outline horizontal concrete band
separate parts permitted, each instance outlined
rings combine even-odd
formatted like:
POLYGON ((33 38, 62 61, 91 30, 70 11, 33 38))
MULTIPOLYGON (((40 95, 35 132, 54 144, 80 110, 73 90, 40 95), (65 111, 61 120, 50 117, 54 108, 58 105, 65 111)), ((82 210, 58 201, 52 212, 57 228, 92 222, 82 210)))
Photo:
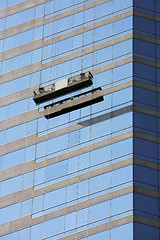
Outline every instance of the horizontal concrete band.
MULTIPOLYGON (((105 167, 90 171, 90 172, 78 175, 78 176, 68 178, 67 180, 60 181, 54 184, 51 184, 47 186, 43 187, 39 186, 35 191, 33 187, 31 187, 2 197, 1 196, 0 207, 4 207, 24 200, 29 199, 33 197, 38 196, 45 193, 73 184, 102 174, 108 172, 127 166, 133 163, 133 162, 132 158, 130 158, 120 162, 106 166, 105 167)), ((61 159, 57 159, 51 158, 53 159, 48 159, 49 163, 48 162, 42 163, 42 168, 45 164, 48 165, 52 160, 54 164, 56 162, 53 160, 59 160, 61 159)), ((93 147, 96 149, 102 146, 89 146, 87 147, 90 149, 80 149, 81 151, 84 150, 84 153, 92 149, 89 147, 93 147)), ((74 152, 70 152, 67 157, 69 157, 69 154, 76 154, 75 150, 74 152)), ((103 147, 104 142, 100 143, 103 147)), ((60 156, 61 158, 65 158, 65 156, 60 156)), ((35 163, 32 165, 36 165, 35 163)), ((39 168, 39 163, 38 166, 39 168)))
POLYGON ((79 239, 93 235, 107 230, 111 230, 112 229, 126 224, 129 223, 133 222, 133 215, 131 215, 112 221, 99 225, 98 225, 94 227, 89 228, 85 230, 83 230, 61 238, 57 238, 57 240, 72 240, 79 239))
POLYGON ((56 239, 59 240, 72 240, 79 239, 90 236, 94 234, 95 234, 108 230, 124 225, 128 223, 134 222, 138 222, 144 224, 146 224, 150 226, 159 227, 159 225, 158 221, 152 221, 152 219, 147 218, 136 215, 130 215, 119 219, 102 224, 85 230, 71 234, 71 235, 59 238, 56 239))
MULTIPOLYGON (((119 110, 114 111, 109 113, 104 114, 89 120, 84 121, 79 124, 75 124, 68 128, 66 128, 66 132, 67 130, 67 129, 71 131, 74 129, 78 129, 82 127, 89 126, 103 121, 109 119, 119 116, 132 111, 133 107, 132 106, 128 106, 128 107, 123 108, 119 110)), ((28 164, 31 164, 31 168, 32 166, 33 168, 32 161, 31 161, 24 163, 14 167, 0 171, 0 181, 4 180, 8 178, 13 177, 12 175, 13 173, 15 177, 17 173, 17 172, 22 171, 23 174, 26 173, 23 171, 29 170, 28 168, 29 167, 28 164), (27 167, 27 168, 25 168, 25 164, 27 167), (18 170, 17 167, 18 168, 19 168, 19 171, 18 170)), ((42 162, 39 167, 38 168, 41 168, 42 166, 42 162)), ((48 139, 48 136, 46 136, 46 139, 48 139)), ((36 170, 37 168, 37 167, 35 168, 36 170)), ((36 165, 37 166, 38 162, 36 165)), ((58 132, 57 133, 58 135, 58 132)), ((47 161, 48 163, 48 160, 47 161)))
MULTIPOLYGON (((66 159, 65 157, 69 157, 68 158, 71 156, 65 156, 65 154, 63 154, 56 157, 50 158, 46 160, 41 161, 36 163, 35 160, 32 160, 28 162, 23 163, 13 167, 6 169, 0 171, 0 181, 3 181, 17 176, 22 175, 29 172, 34 171, 40 168, 45 167, 58 162, 62 161, 66 159)), ((134 158, 133 163, 133 164, 141 166, 147 168, 153 169, 159 171, 160 171, 160 164, 156 163, 153 163, 149 161, 138 158, 134 158)), ((68 155, 70 155, 73 157, 78 155, 76 155, 76 151, 70 151, 68 155)), ((86 152, 87 151, 83 152, 86 153, 86 152)), ((112 160, 114 160, 113 158, 112 160)))
POLYGON ((134 15, 137 16, 151 20, 159 22, 160 20, 160 16, 158 16, 154 14, 147 13, 139 10, 135 10, 134 8, 134 15))
MULTIPOLYGON (((62 128, 43 135, 37 137, 37 135, 36 133, 23 138, 4 144, 0 146, 0 155, 2 155, 18 150, 22 148, 28 147, 35 144, 39 143, 64 134, 69 133, 76 130, 95 124, 96 124, 96 120, 88 120, 83 122, 82 122, 72 125, 68 127, 62 128)), ((46 109, 38 113, 42 116, 48 114, 48 109, 46 109)), ((106 120, 105 117, 108 117, 109 115, 105 115, 104 119, 103 118, 97 118, 97 120, 102 121, 106 120)), ((71 101, 74 106, 74 102, 77 103, 78 101, 78 99, 76 99, 71 101)), ((54 107, 56 108, 54 108, 50 110, 49 108, 50 113, 51 113, 58 108, 54 107)), ((64 105, 67 107, 68 106, 72 103, 68 102, 64 105)), ((118 110, 117 114, 124 114, 124 113, 122 108, 122 112, 119 112, 118 110)), ((104 95, 105 90, 102 90, 102 92, 100 94, 104 95)), ((88 97, 87 96, 83 97, 87 100, 88 100, 88 97)), ((115 115, 110 115, 111 118, 115 115)), ((109 89, 106 89, 106 93, 107 91, 109 89)))
MULTIPOLYGON (((28 215, 26 216, 12 221, 1 225, 0 228, 1 236, 13 232, 44 222, 52 219, 58 217, 63 216, 72 212, 78 211, 78 210, 86 208, 90 206, 110 200, 133 192, 137 192, 141 194, 149 195, 150 197, 150 190, 141 188, 140 187, 136 188, 132 186, 122 188, 118 190, 102 195, 92 199, 86 200, 82 202, 77 203, 67 207, 56 210, 38 217, 32 218, 32 215, 28 215)), ((160 222, 156 220, 152 220, 152 219, 142 217, 137 215, 138 216, 134 217, 134 221, 138 222, 159 228, 160 226, 160 222)), ((160 193, 159 196, 160 198, 160 193)))
MULTIPOLYGON (((5 144, 0 146, 0 155, 2 155, 30 146, 41 142, 46 141, 55 137, 80 129, 84 127, 89 126, 96 123, 97 120, 97 122, 106 120, 110 116, 107 114, 101 117, 103 118, 97 117, 95 120, 95 122, 85 121, 83 124, 83 122, 80 124, 75 124, 71 126, 55 131, 48 133, 38 137, 37 136, 36 134, 30 135, 26 137, 18 139, 18 140, 5 144)), ((160 139, 159 137, 143 133, 136 131, 134 131, 134 137, 140 138, 145 140, 153 142, 160 143, 160 139)), ((126 109, 128 111, 124 112, 124 108, 121 113, 119 112, 115 112, 119 115, 116 116, 118 116, 127 112, 131 111, 131 108, 130 110, 126 109)), ((141 108, 139 108, 133 107, 139 110, 138 112, 142 113, 141 108)))
MULTIPOLYGON (((0 121, 0 131, 4 130, 11 127, 21 124, 26 122, 31 121, 40 117, 44 116, 44 114, 43 112, 39 113, 38 109, 35 109, 13 117, 0 121)), ((109 64, 107 64, 99 67, 92 70, 92 74, 94 75, 105 71, 111 69, 115 68, 113 67, 118 67, 128 63, 131 62, 132 58, 131 57, 109 64)), ((118 91, 125 88, 132 86, 132 81, 129 81, 122 84, 119 84, 116 86, 109 88, 102 93, 107 94, 118 91)))
MULTIPOLYGON (((97 48, 94 46, 87 48, 81 51, 81 50, 77 52, 70 54, 67 55, 61 58, 56 59, 49 62, 47 62, 43 64, 40 63, 42 62, 37 62, 30 65, 28 65, 19 69, 14 70, 3 74, 1 76, 1 84, 5 82, 13 80, 13 79, 21 77, 29 74, 32 73, 49 68, 58 64, 69 61, 78 57, 84 56, 85 55, 96 51, 97 50, 103 49, 105 47, 104 43, 97 45, 97 48)), ((140 63, 154 67, 159 68, 160 68, 160 62, 149 60, 141 57, 131 56, 132 57, 128 57, 129 60, 130 58, 130 62, 133 61, 139 63, 140 63)), ((112 63, 110 64, 114 67, 111 68, 113 68, 117 67, 113 65, 117 62, 124 61, 126 61, 124 60, 128 58, 125 58, 123 60, 119 60, 112 63)))
MULTIPOLYGON (((67 154, 62 154, 57 157, 50 158, 46 160, 41 161, 36 163, 35 160, 28 161, 13 167, 6 169, 0 171, 0 181, 3 181, 20 175, 23 174, 33 171, 37 169, 51 165, 51 164, 59 162, 65 160, 67 156, 69 158, 72 157, 77 156, 77 150, 73 150, 75 151, 70 151, 66 157, 66 155, 67 154)), ((160 170, 160 164, 150 162, 150 161, 143 160, 139 158, 134 158, 134 164, 149 168, 156 170, 160 170)), ((86 151, 85 152, 82 151, 84 154, 86 151)))
MULTIPOLYGON (((38 89, 39 87, 39 85, 35 85, 35 86, 28 88, 18 92, 16 92, 12 94, 7 95, 3 97, 1 97, 0 107, 2 107, 9 104, 25 99, 33 96, 33 91, 38 89)), ((138 81, 133 79, 133 86, 138 87, 152 91, 160 92, 160 87, 155 85, 150 84, 138 81)))
MULTIPOLYGON (((74 30, 71 29, 71 31, 66 33, 63 33, 57 36, 51 37, 51 38, 47 40, 43 40, 43 38, 41 38, 37 40, 35 40, 26 44, 21 45, 17 47, 4 51, 0 53, 0 57, 1 61, 5 60, 6 59, 14 57, 30 51, 36 50, 36 49, 44 47, 57 42, 61 41, 65 39, 70 38, 79 34, 84 33, 90 30, 106 25, 110 23, 114 22, 114 20, 120 20, 126 17, 129 13, 125 15, 120 14, 116 16, 118 16, 118 19, 114 17, 107 18, 91 24, 85 25, 87 26, 79 27, 78 29, 74 30)), ((130 15, 131 17, 131 14, 130 15)))
MULTIPOLYGON (((23 32, 27 30, 32 29, 39 26, 55 21, 68 16, 72 15, 76 13, 81 12, 90 8, 92 8, 102 4, 111 1, 109 0, 98 0, 100 1, 96 1, 74 8, 58 14, 56 14, 53 16, 52 17, 44 18, 44 16, 34 19, 25 23, 20 24, 10 28, 0 31, 0 38, 3 39, 7 37, 12 36, 18 33, 23 32)), ((151 14, 136 10, 131 10, 133 15, 141 17, 155 21, 160 21, 160 17, 151 14)), ((6 12, 8 9, 7 7, 6 12)))
MULTIPOLYGON (((65 180, 64 180, 48 185, 34 190, 34 188, 32 187, 27 188, 5 196, 1 197, 0 206, 1 207, 3 207, 19 202, 29 199, 54 190, 76 183, 80 182, 80 181, 88 179, 92 177, 98 176, 98 175, 118 169, 133 163, 133 162, 132 158, 125 160, 116 164, 112 164, 108 166, 102 167, 98 169, 72 177, 65 180)), ((104 140, 102 143, 102 141, 97 144, 91 145, 88 146, 84 148, 78 149, 79 153, 81 151, 88 152, 92 150, 97 149, 101 147, 106 146, 113 143, 109 143, 104 140)), ((130 137, 131 133, 129 136, 129 133, 123 140, 127 139, 126 137, 130 137)), ((72 151, 71 154, 76 154, 75 149, 73 153, 72 151)), ((51 161, 56 160, 52 158, 47 160, 53 160, 51 161)), ((66 156, 65 160, 66 159, 70 156, 66 156)), ((69 151, 68 155, 71 153, 69 151)))
MULTIPOLYGON (((32 48, 32 50, 53 44, 55 42, 60 41, 64 39, 72 37, 78 34, 83 33, 87 30, 87 31, 93 29, 93 26, 95 29, 95 24, 91 24, 91 25, 80 28, 77 30, 72 31, 72 32, 64 34, 54 38, 47 40, 43 42, 42 39, 36 40, 31 43, 22 45, 19 47, 8 50, 4 52, 1 52, 0 55, 1 61, 4 60, 17 56, 18 56, 27 52, 30 52, 27 50, 31 50, 28 48, 32 48), (36 47, 33 49, 34 45, 36 47)), ((93 50, 96 51, 104 48, 109 46, 113 46, 113 45, 133 38, 133 33, 129 33, 118 37, 114 37, 113 35, 113 39, 110 40, 106 40, 109 38, 102 39, 105 40, 107 41, 105 41, 97 45, 95 44, 99 41, 94 41, 91 43, 95 45, 93 47, 85 48, 83 46, 83 51, 81 50, 74 53, 73 57, 76 58, 76 55, 79 56, 79 52, 81 52, 81 55, 84 55, 93 51, 93 50)), ((66 54, 66 55, 62 57, 58 55, 57 54, 55 61, 54 59, 55 65, 63 62, 66 61, 66 57, 68 56, 69 57, 71 53, 67 55, 67 51, 66 54), (61 60, 61 61, 59 60, 60 58, 61 60)), ((105 25, 105 20, 98 22, 97 23, 98 26, 102 26, 105 25)), ((28 65, 24 67, 26 68, 27 66, 31 66, 29 65, 28 65)), ((71 52, 72 52, 72 50, 68 51, 71 52)), ((36 63, 31 64, 32 65, 36 63)), ((16 70, 11 70, 14 71, 16 70)))
MULTIPOLYGON (((74 125, 51 132, 38 137, 37 136, 36 134, 30 135, 26 137, 18 139, 18 140, 4 144, 0 146, 0 155, 4 155, 11 152, 27 147, 28 147, 35 144, 43 142, 56 137, 82 128, 88 125, 75 124, 74 125)), ((160 143, 160 137, 155 136, 148 134, 143 133, 136 131, 134 131, 134 137, 143 139, 149 141, 157 143, 160 143)), ((89 126, 90 124, 88 121, 88 124, 89 126)))
POLYGON ((95 227, 94 227, 84 230, 75 233, 61 238, 56 239, 58 240, 72 240, 79 239, 85 237, 90 236, 94 234, 98 233, 115 228, 131 222, 133 222, 133 215, 129 215, 129 216, 117 219, 118 220, 111 221, 104 224, 99 225, 95 227))
POLYGON ((152 43, 160 45, 160 39, 155 37, 152 37, 145 35, 145 32, 141 33, 137 33, 133 32, 133 38, 136 39, 149 42, 152 43))
MULTIPOLYGON (((79 34, 84 33, 90 30, 94 29, 98 27, 103 26, 110 23, 108 19, 104 19, 106 20, 102 20, 93 24, 90 24, 86 26, 84 26, 80 28, 63 34, 49 39, 44 41, 41 39, 37 39, 39 40, 32 41, 32 44, 30 43, 25 44, 2 52, 0 52, 0 57, 1 61, 3 61, 7 59, 12 58, 19 55, 32 51, 36 50, 36 49, 51 45, 52 44, 74 36, 76 36, 79 34)), ((145 33, 141 34, 135 33, 134 32, 130 34, 132 34, 132 38, 141 40, 149 42, 160 45, 160 39, 159 39, 145 35, 145 33)))
MULTIPOLYGON (((107 41, 107 42, 99 44, 95 46, 84 49, 86 50, 76 52, 72 54, 67 55, 61 58, 42 64, 39 62, 32 64, 16 70, 5 73, 1 75, 1 83, 3 83, 25 75, 44 69, 48 68, 54 65, 58 64, 62 62, 65 62, 70 60, 84 55, 104 48, 105 47, 112 45, 111 43, 107 41)), ((114 68, 122 64, 122 65, 125 64, 126 61, 129 62, 133 61, 147 65, 155 67, 160 68, 160 63, 158 62, 139 57, 134 56, 130 56, 132 57, 125 58, 121 60, 113 62, 114 63, 107 64, 101 67, 102 70, 105 66, 108 66, 110 70, 111 69, 114 68)), ((118 39, 113 39, 114 43, 118 40, 119 41, 123 41, 128 40, 124 38, 127 36, 123 36, 118 39)), ((93 74, 97 74, 96 69, 98 70, 100 68, 96 68, 91 71, 93 74)))
POLYGON ((150 218, 143 217, 138 215, 134 215, 134 222, 136 222, 147 225, 152 226, 158 228, 160 228, 160 221, 155 220, 150 218))
MULTIPOLYGON (((51 67, 54 65, 60 64, 60 63, 68 61, 76 58, 93 52, 104 48, 125 40, 132 38, 132 33, 130 34, 125 36, 125 35, 118 37, 120 38, 115 38, 109 41, 104 42, 91 47, 86 48, 82 50, 76 51, 78 52, 71 53, 62 57, 52 60, 42 64, 42 62, 40 61, 17 69, 12 71, 1 74, 1 84, 5 82, 10 81, 16 78, 24 76, 41 70, 44 69, 51 67)), ((116 17, 118 20, 118 16, 115 16, 114 18, 116 17)))
MULTIPOLYGON (((1 107, 20 100, 33 96, 33 91, 37 89, 39 85, 36 85, 30 88, 25 89, 21 91, 13 93, 14 94, 7 95, 3 97, 1 97, 0 106, 1 107)), ((94 46, 95 47, 87 48, 84 50, 83 50, 83 54, 85 54, 85 52, 90 53, 94 50, 95 51, 102 49, 106 47, 111 46, 118 43, 125 41, 129 39, 132 39, 132 33, 126 35, 124 35, 120 37, 105 42, 94 46)), ((63 57, 59 59, 56 60, 63 62, 63 57)), ((81 52, 82 54, 82 51, 77 51, 79 57, 79 52, 81 52)), ((66 56, 65 55, 64 60, 66 60, 66 56)), ((75 56, 76 58, 76 55, 75 56)))
POLYGON ((159 68, 160 68, 160 62, 149 60, 141 57, 133 56, 133 60, 134 62, 144 64, 152 67, 159 68))
POLYGON ((50 1, 52 0, 28 0, 21 3, 17 4, 14 5, 0 10, 0 18, 6 17, 13 14, 20 12, 29 8, 37 6, 50 1))
MULTIPOLYGON (((0 130, 4 130, 11 127, 33 120, 39 117, 39 114, 37 109, 36 109, 11 118, 4 120, 0 121, 0 130)), ((104 71, 117 67, 130 62, 132 61, 132 58, 131 57, 120 60, 111 64, 107 64, 103 66, 93 69, 92 72, 93 74, 97 74, 104 71)), ((25 97, 32 94, 33 89, 35 89, 39 86, 36 85, 31 88, 14 94, 9 98, 7 98, 12 100, 10 101, 14 101, 18 98, 21 98, 22 94, 25 97)), ((133 80, 134 86, 135 86, 143 88, 150 90, 159 92, 159 90, 160 90, 158 86, 154 86, 150 84, 143 83, 133 80)), ((159 117, 160 117, 160 113, 157 111, 151 110, 146 108, 146 110, 143 110, 144 113, 159 117)), ((144 63, 144 59, 140 59, 139 57, 139 62, 144 63)), ((140 109, 140 107, 136 106, 135 107, 140 109)), ((137 110, 135 109, 135 111, 139 111, 137 110)), ((6 99, 6 97, 3 98, 6 99)), ((2 102, 4 102, 3 99, 2 102)))
MULTIPOLYGON (((103 26, 112 22, 113 22, 113 18, 114 17, 103 20, 99 20, 101 21, 91 24, 87 25, 63 34, 63 31, 61 35, 53 37, 47 40, 42 41, 44 40, 42 38, 34 41, 32 41, 32 44, 30 43, 25 44, 2 52, 0 53, 0 57, 1 61, 3 61, 9 58, 12 58, 19 55, 23 54, 27 52, 36 50, 36 49, 44 47, 57 42, 61 41, 65 39, 70 38, 79 34, 84 33, 90 30, 94 29, 98 27, 103 26)), ((133 31, 134 37, 133 35, 134 38, 158 44, 160 44, 160 39, 159 39, 152 37, 146 36, 145 33, 141 34, 135 33, 133 31)), ((126 15, 119 14, 119 20, 124 18, 125 16, 126 15)))
MULTIPOLYGON (((107 171, 112 171, 118 168, 133 164, 133 160, 132 159, 128 159, 121 162, 104 167, 103 167, 98 170, 94 170, 84 174, 78 176, 78 180, 77 176, 64 181, 60 181, 59 183, 52 184, 49 186, 42 187, 38 189, 34 190, 33 187, 27 188, 29 189, 24 189, 15 193, 5 196, 1 198, 1 207, 7 206, 12 204, 18 202, 49 192, 54 190, 83 180, 88 179, 97 175, 102 174, 107 171)), ((107 139, 78 149, 49 159, 47 159, 41 162, 37 163, 33 161, 26 163, 20 165, 16 167, 13 167, 11 172, 9 168, 7 173, 7 171, 6 170, 6 175, 5 176, 5 171, 1 177, 3 181, 7 176, 13 177, 16 175, 22 174, 26 172, 32 171, 41 167, 44 167, 49 165, 81 154, 115 143, 121 138, 121 142, 122 141, 128 138, 132 137, 132 132, 129 132, 127 136, 127 134, 122 134, 118 136, 120 138, 115 137, 111 139, 107 139), (14 174, 14 171, 18 171, 16 172, 14 174)), ((151 163, 146 163, 148 162, 143 160, 139 160, 135 159, 134 164, 135 164, 146 167, 150 167, 151 163)), ((153 165, 155 166, 151 168, 153 169, 157 169, 158 171, 159 165, 153 165)))
POLYGON ((157 92, 159 93, 160 91, 160 87, 159 86, 146 83, 135 80, 133 80, 133 86, 141 88, 152 91, 157 92))
POLYGON ((82 231, 74 233, 70 235, 64 237, 58 238, 56 239, 59 240, 73 240, 82 238, 90 236, 94 234, 95 234, 108 230, 121 226, 134 221, 134 222, 138 222, 144 224, 155 227, 159 227, 159 225, 158 221, 152 221, 152 219, 147 218, 136 215, 131 215, 124 217, 117 220, 112 221, 107 223, 96 226, 82 231), (111 227, 111 225, 114 225, 114 227, 111 227), (119 223, 120 221, 120 225, 119 223))
MULTIPOLYGON (((67 154, 62 154, 57 157, 50 158, 46 160, 41 161, 36 163, 35 160, 32 160, 28 162, 23 163, 19 165, 6 169, 0 171, 0 181, 2 181, 18 176, 22 174, 29 173, 27 172, 33 171, 42 167, 45 167, 58 162, 66 159, 67 156, 69 158, 72 157, 77 156, 77 150, 74 151, 70 151, 66 157, 66 155, 67 154)), ((134 159, 134 164, 142 166, 156 170, 160 170, 160 165, 155 163, 154 163, 144 160, 137 158, 134 159)), ((82 151, 81 154, 86 152, 82 151)))
POLYGON ((160 192, 158 191, 151 190, 147 188, 143 188, 138 186, 134 186, 134 192, 145 195, 156 198, 160 198, 160 192))
MULTIPOLYGON (((133 164, 144 167, 150 168, 156 170, 160 170, 160 164, 152 163, 148 161, 146 161, 142 159, 135 159, 129 158, 117 163, 112 164, 105 167, 103 167, 94 171, 91 171, 91 177, 118 169, 133 164)), ((42 162, 41 166, 33 161, 31 161, 28 165, 27 167, 25 163, 24 162, 23 166, 17 166, 18 168, 14 170, 15 166, 7 172, 8 174, 8 178, 18 176, 18 175, 23 174, 29 171, 33 171, 41 167, 44 167, 57 162, 64 160, 61 158, 58 159, 52 158, 42 162)), ((15 203, 15 198, 17 203, 21 201, 26 200, 26 191, 25 189, 15 193, 11 194, 7 196, 2 197, 2 203, 1 207, 7 206, 12 204, 15 203), (23 192, 25 197, 23 200, 23 192)), ((71 184, 77 183, 77 178, 79 182, 80 181, 84 180, 89 178, 87 173, 80 175, 61 182, 57 184, 54 184, 52 186, 48 191, 50 191, 63 187, 65 187, 71 184)), ((151 190, 147 190, 149 195, 153 197, 157 197, 157 199, 160 195, 159 193, 151 190)), ((38 190, 38 195, 41 194, 40 195, 47 192, 47 191, 48 187, 43 187, 43 191, 41 188, 40 192, 38 190)), ((3 176, 1 173, 1 181, 6 180, 7 178, 7 173, 6 175, 4 171, 3 176)), ((142 193, 140 187, 140 191, 138 190, 139 188, 138 186, 135 186, 136 192, 142 193)), ((34 197, 35 196, 32 191, 32 195, 28 195, 29 199, 33 194, 34 197)), ((75 154, 75 150, 74 153, 72 154, 75 154)))
POLYGON ((145 167, 153 169, 158 171, 159 169, 160 171, 160 164, 151 162, 149 161, 138 158, 134 158, 134 161, 133 161, 135 165, 139 165, 145 167))
POLYGON ((22 101, 21 100, 29 98, 33 96, 33 91, 38 89, 39 87, 39 85, 35 85, 29 88, 27 88, 23 90, 16 92, 12 94, 6 95, 2 97, 1 96, 0 107, 2 107, 18 101, 22 101))
POLYGON ((129 187, 124 188, 96 197, 92 199, 86 200, 82 202, 77 203, 70 206, 65 207, 51 212, 38 217, 33 218, 31 217, 33 216, 29 215, 1 225, 0 228, 0 236, 16 231, 35 225, 52 219, 58 217, 83 209, 93 205, 107 201, 133 192, 133 186, 129 186, 129 187))
POLYGON ((160 111, 158 111, 146 108, 139 106, 134 105, 133 107, 133 111, 139 112, 145 114, 150 115, 156 117, 158 117, 159 119, 160 115, 160 111))
POLYGON ((14 35, 40 26, 48 23, 53 22, 71 15, 73 15, 77 13, 82 12, 88 9, 93 8, 107 2, 112 1, 110 0, 98 0, 76 7, 58 14, 56 14, 50 17, 46 18, 44 18, 44 16, 39 17, 21 24, 14 26, 10 28, 5 29, 1 31, 0 32, 0 39, 3 39, 14 35))
POLYGON ((157 143, 160 143, 160 137, 155 136, 151 135, 136 131, 134 131, 134 134, 133 134, 135 138, 139 138, 145 140, 157 143))

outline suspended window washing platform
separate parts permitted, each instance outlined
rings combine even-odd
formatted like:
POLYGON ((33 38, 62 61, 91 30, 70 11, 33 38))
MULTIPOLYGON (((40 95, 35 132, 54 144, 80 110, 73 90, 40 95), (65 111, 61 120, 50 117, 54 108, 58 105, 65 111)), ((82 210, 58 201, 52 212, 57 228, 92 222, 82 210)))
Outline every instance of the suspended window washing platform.
MULTIPOLYGON (((60 97, 68 93, 70 93, 92 85, 93 83, 92 78, 93 80, 93 76, 90 71, 85 73, 82 73, 78 75, 71 77, 67 79, 61 80, 49 85, 43 87, 39 87, 39 89, 35 91, 34 90, 34 95, 33 100, 34 100, 36 104, 40 104, 46 101, 52 100, 58 97, 60 97)), ((45 118, 48 119, 68 113, 81 108, 95 104, 104 100, 102 93, 102 89, 100 87, 98 88, 92 89, 90 90, 61 100, 44 106, 44 110, 45 118)))
POLYGON ((93 83, 92 78, 93 80, 93 76, 90 71, 85 73, 82 73, 78 75, 71 77, 70 78, 61 80, 54 83, 53 84, 42 87, 41 86, 38 90, 34 91, 34 95, 33 99, 37 105, 44 102, 66 94, 71 92, 76 91, 81 89, 92 85, 93 83))
POLYGON ((102 89, 100 88, 96 88, 91 90, 65 99, 48 105, 43 108, 47 111, 45 111, 45 118, 48 119, 65 114, 78 109, 103 101, 104 99, 102 95, 102 89))

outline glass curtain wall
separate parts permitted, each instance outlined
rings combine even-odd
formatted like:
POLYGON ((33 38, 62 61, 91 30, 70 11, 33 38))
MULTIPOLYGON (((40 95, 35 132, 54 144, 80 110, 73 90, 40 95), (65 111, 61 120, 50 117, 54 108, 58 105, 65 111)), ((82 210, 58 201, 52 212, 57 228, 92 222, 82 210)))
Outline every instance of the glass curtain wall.
MULTIPOLYGON (((70 0, 14 1, 13 6, 6 0, 0 7, 1 18, 0 61, 1 76, 0 89, 0 154, 0 179, 1 207, 0 211, 1 221, 0 231, 2 240, 76 239, 91 240, 107 239, 112 240, 118 240, 143 239, 158 239, 158 233, 159 207, 157 194, 159 190, 158 153, 159 122, 158 113, 158 68, 155 63, 159 57, 158 28, 160 21, 156 22, 150 19, 160 15, 160 4, 149 1, 115 0, 70 0), (44 104, 36 106, 33 100, 33 91, 38 88, 81 73, 89 70, 93 75, 93 88, 101 87, 104 95, 104 101, 48 120, 44 116, 44 104), (152 223, 146 224, 145 219, 150 219, 152 223), (136 217, 133 225, 133 213, 136 217)), ((76 93, 93 89, 89 87, 76 93)), ((51 99, 47 104, 55 102, 51 99)))

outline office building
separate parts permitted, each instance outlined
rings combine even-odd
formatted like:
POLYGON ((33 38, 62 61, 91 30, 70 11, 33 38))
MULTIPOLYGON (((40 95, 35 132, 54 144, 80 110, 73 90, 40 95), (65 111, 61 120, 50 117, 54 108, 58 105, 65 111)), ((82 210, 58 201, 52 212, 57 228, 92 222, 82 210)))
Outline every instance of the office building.
POLYGON ((0 202, 0 240, 71 240, 75 239, 88 240, 160 240, 160 192, 160 176, 159 172, 160 148, 160 7, 160 0, 25 0, 0 0, 0 7, 0 98, 0 191, 1 195, 0 202))

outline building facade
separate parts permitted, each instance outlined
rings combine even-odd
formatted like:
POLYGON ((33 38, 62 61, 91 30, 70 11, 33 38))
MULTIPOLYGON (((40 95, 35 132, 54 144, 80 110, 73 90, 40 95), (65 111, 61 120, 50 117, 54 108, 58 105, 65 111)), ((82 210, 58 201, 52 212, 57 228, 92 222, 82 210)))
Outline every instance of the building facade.
POLYGON ((0 101, 0 194, 0 239, 5 240, 70 240, 74 239, 89 240, 156 240, 160 239, 160 175, 159 171, 160 149, 160 7, 160 0, 25 0, 2 0, 0 4, 0 101), (48 119, 45 118, 44 106, 55 102, 49 99, 47 103, 36 105, 33 99, 33 92, 39 88, 88 71, 93 74, 93 86, 75 92, 58 98, 58 100, 100 87, 104 100, 100 102, 48 119))

